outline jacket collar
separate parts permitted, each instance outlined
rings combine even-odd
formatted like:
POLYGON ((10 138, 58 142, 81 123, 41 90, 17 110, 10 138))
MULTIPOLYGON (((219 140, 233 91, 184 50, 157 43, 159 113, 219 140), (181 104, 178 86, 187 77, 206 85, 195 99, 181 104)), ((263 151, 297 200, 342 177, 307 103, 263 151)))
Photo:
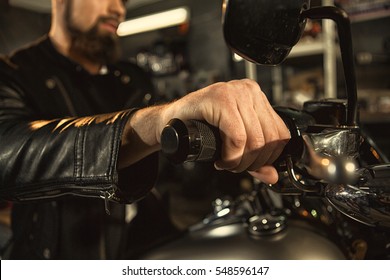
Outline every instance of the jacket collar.
MULTIPOLYGON (((75 71, 82 74, 90 76, 96 76, 92 74, 85 70, 83 66, 58 52, 53 43, 48 35, 46 35, 41 39, 41 43, 45 48, 47 50, 48 54, 55 63, 60 64, 59 66, 61 67, 65 67, 67 69, 71 71, 75 71)), ((98 75, 106 75, 110 73, 111 67, 104 65, 101 69, 98 75)))

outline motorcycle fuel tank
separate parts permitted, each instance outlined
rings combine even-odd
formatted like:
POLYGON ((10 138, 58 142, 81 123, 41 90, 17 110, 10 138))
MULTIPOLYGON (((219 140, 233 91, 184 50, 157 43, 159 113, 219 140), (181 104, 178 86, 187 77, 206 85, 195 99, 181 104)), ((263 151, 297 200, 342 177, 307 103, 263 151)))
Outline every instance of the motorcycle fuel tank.
POLYGON ((194 260, 201 259, 206 259, 210 260, 215 259, 249 259, 284 260, 322 260, 345 259, 344 255, 335 244, 314 229, 305 224, 297 223, 291 223, 282 230, 269 234, 259 235, 251 233, 250 225, 240 222, 235 222, 222 225, 201 227, 195 230, 191 230, 181 238, 151 251, 142 257, 142 259, 190 259, 194 260))

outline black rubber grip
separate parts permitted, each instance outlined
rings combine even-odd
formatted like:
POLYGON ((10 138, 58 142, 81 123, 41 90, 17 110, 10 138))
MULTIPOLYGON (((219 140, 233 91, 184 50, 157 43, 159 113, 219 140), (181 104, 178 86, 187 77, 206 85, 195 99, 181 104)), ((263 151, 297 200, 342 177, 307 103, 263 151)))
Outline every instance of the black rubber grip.
MULTIPOLYGON (((218 128, 212 126, 206 122, 197 120, 191 120, 185 121, 178 119, 172 119, 162 131, 161 140, 162 152, 172 163, 181 163, 189 161, 199 161, 208 162, 220 159, 222 143, 218 128)), ((283 170, 285 156, 293 157, 294 162, 300 158, 303 152, 303 143, 301 137, 301 132, 306 130, 307 126, 315 123, 313 117, 301 111, 283 107, 274 107, 275 110, 284 121, 286 125, 289 129, 291 134, 291 139, 285 147, 283 152, 274 164, 277 169, 283 170)))
POLYGON ((171 162, 178 163, 182 163, 188 161, 194 161, 207 162, 214 161, 220 158, 221 142, 218 128, 212 126, 203 121, 193 120, 184 121, 177 119, 172 119, 162 131, 161 140, 162 152, 171 162))

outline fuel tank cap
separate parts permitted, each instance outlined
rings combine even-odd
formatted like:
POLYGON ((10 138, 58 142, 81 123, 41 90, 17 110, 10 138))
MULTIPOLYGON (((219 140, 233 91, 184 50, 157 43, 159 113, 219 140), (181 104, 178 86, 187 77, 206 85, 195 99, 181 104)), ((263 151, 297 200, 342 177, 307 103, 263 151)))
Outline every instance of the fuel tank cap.
POLYGON ((255 215, 248 219, 248 229, 249 233, 253 236, 262 236, 275 234, 281 232, 286 226, 286 217, 283 215, 277 215, 279 214, 274 215, 269 213, 265 213, 267 214, 255 215))

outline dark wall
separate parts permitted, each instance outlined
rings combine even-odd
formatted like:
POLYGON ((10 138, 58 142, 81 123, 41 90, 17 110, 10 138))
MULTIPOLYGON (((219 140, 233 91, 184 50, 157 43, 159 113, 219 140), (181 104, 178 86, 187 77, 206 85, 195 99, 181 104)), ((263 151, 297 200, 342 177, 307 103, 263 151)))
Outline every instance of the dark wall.
POLYGON ((12 8, 2 1, 0 4, 0 53, 6 54, 21 46, 22 46, 36 39, 47 32, 49 30, 50 22, 50 15, 31 12, 31 11, 18 8, 12 8))
POLYGON ((377 88, 390 90, 390 82, 389 78, 390 72, 390 16, 388 17, 375 19, 368 21, 352 23, 351 27, 353 35, 355 55, 366 53, 373 56, 371 61, 361 62, 357 61, 357 68, 358 88, 365 89, 377 88))

